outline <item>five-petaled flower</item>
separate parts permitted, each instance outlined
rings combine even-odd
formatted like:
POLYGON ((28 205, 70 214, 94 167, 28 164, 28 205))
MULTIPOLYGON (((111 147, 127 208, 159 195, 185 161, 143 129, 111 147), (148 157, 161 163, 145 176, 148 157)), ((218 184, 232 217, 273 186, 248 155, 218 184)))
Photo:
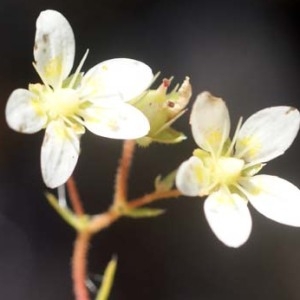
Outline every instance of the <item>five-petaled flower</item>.
POLYGON ((72 28, 66 19, 58 11, 46 10, 41 13, 37 19, 34 52, 34 66, 44 84, 30 84, 28 89, 16 89, 10 96, 6 108, 6 117, 8 125, 14 130, 24 133, 34 133, 44 128, 46 129, 41 151, 41 168, 44 181, 47 186, 53 188, 63 184, 70 176, 75 168, 80 150, 80 136, 85 132, 85 128, 100 136, 117 139, 137 139, 147 134, 150 128, 147 118, 138 109, 126 102, 136 97, 149 87, 153 79, 153 75, 151 69, 143 63, 130 59, 113 59, 100 63, 84 74, 80 71, 87 55, 87 51, 73 75, 69 76, 74 61, 75 51, 75 42, 72 28))
POLYGON ((266 162, 284 153, 287 148, 291 145, 296 136, 299 129, 300 118, 298 109, 286 106, 271 107, 259 111, 247 119, 243 125, 241 118, 231 141, 229 137, 230 127, 230 120, 227 108, 223 100, 212 96, 207 91, 198 96, 192 109, 190 121, 193 136, 197 144, 201 149, 196 149, 191 158, 180 165, 176 178, 176 185, 183 194, 189 196, 208 196, 204 204, 204 212, 207 220, 213 232, 226 246, 238 247, 247 241, 252 227, 252 221, 247 205, 248 201, 263 215, 278 222, 292 226, 300 226, 300 190, 290 182, 275 176, 265 175, 255 175, 262 169, 266 162))

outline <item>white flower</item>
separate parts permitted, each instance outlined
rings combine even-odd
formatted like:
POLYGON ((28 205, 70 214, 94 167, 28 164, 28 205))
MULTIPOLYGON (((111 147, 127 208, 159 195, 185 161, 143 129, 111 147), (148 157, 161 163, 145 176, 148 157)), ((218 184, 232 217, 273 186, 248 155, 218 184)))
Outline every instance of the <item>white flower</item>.
POLYGON ((6 117, 8 125, 13 129, 20 132, 30 134, 45 128, 46 130, 41 152, 41 168, 44 181, 48 187, 54 188, 64 183, 71 175, 77 162, 80 149, 80 136, 84 133, 86 128, 97 135, 115 139, 135 139, 146 135, 150 129, 148 120, 139 110, 126 102, 139 95, 152 83, 153 77, 151 69, 146 65, 138 61, 122 58, 109 60, 101 63, 92 68, 84 75, 80 71, 88 52, 84 56, 74 74, 69 76, 74 61, 75 51, 75 42, 72 28, 66 19, 58 11, 46 10, 41 13, 37 19, 34 52, 34 66, 44 84, 30 84, 28 89, 16 89, 10 96, 6 108, 6 117))
POLYGON ((242 119, 239 122, 234 136, 231 141, 229 137, 230 127, 230 120, 227 108, 223 100, 212 96, 207 91, 198 96, 192 110, 190 120, 193 136, 197 144, 202 149, 196 149, 190 159, 182 163, 178 170, 176 178, 176 185, 183 194, 189 196, 208 196, 204 204, 204 212, 211 229, 220 240, 228 246, 238 247, 245 243, 251 233, 252 221, 247 205, 248 201, 263 215, 278 222, 292 226, 300 227, 300 190, 289 182, 276 176, 264 175, 255 175, 262 169, 266 162, 282 154, 289 148, 296 136, 299 129, 300 118, 298 109, 285 106, 271 107, 259 111, 246 120, 242 127, 242 119))

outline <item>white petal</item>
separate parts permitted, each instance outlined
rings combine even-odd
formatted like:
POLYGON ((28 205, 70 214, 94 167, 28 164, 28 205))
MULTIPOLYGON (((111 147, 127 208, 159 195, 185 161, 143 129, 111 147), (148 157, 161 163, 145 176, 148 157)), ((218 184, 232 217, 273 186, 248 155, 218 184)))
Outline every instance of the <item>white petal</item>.
POLYGON ((202 162, 198 157, 192 156, 186 161, 182 163, 178 169, 176 176, 176 186, 184 195, 189 196, 196 196, 200 195, 203 187, 203 179, 205 179, 205 172, 204 167, 202 162))
POLYGON ((113 101, 111 105, 107 105, 101 106, 93 106, 85 110, 84 115, 84 123, 87 129, 88 129, 95 134, 101 136, 114 139, 136 139, 145 136, 149 131, 150 127, 149 122, 142 112, 137 109, 129 104, 118 101, 119 102, 113 101))
POLYGON ((61 84, 63 79, 67 77, 71 70, 73 65, 75 53, 75 41, 72 29, 69 23, 63 15, 56 11, 52 10, 44 10, 39 16, 36 23, 36 32, 34 50, 34 58, 36 62, 36 66, 39 73, 47 83, 55 87, 61 84))
POLYGON ((91 90, 95 96, 107 97, 111 97, 113 96, 122 101, 128 101, 138 96, 149 87, 153 80, 153 74, 151 69, 145 64, 139 61, 125 58, 118 58, 105 61, 97 65, 88 71, 84 77, 82 85, 83 89, 91 90))
POLYGON ((197 144, 203 149, 210 152, 214 151, 218 151, 222 148, 224 143, 229 136, 230 126, 230 122, 229 113, 225 103, 221 98, 217 98, 212 96, 209 92, 203 92, 197 97, 192 109, 190 120, 192 131, 193 136, 197 144))
POLYGON ((212 230, 219 240, 229 247, 239 247, 247 241, 252 229, 252 219, 246 201, 236 194, 229 194, 221 190, 210 195, 206 200, 204 204, 204 210, 206 218, 212 230))
POLYGON ((262 214, 268 218, 281 223, 292 226, 300 227, 300 190, 291 183, 279 177, 267 175, 258 175, 249 179, 249 184, 244 186, 248 190, 249 194, 247 196, 251 204, 262 214))
POLYGON ((272 107, 261 110, 250 117, 246 121, 238 134, 236 146, 236 156, 240 157, 248 161, 259 163, 268 161, 284 153, 286 149, 288 149, 294 140, 299 130, 300 119, 300 115, 298 110, 294 108, 286 106, 280 106, 276 107, 272 107))
POLYGON ((46 123, 47 119, 46 115, 39 108, 33 101, 36 96, 32 93, 27 90, 23 89, 18 89, 13 91, 8 100, 5 111, 6 120, 10 128, 23 133, 28 133, 28 134, 37 132, 43 128, 46 123))
POLYGON ((72 174, 77 162, 80 150, 79 138, 71 129, 66 127, 62 122, 51 122, 47 127, 41 151, 41 164, 42 174, 45 184, 52 189, 65 183, 72 174))

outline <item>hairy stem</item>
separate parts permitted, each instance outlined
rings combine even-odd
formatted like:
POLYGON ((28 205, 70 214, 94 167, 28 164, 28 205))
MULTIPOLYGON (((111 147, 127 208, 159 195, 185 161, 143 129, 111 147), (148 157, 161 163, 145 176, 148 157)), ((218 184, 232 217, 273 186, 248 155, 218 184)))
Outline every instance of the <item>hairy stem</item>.
MULTIPOLYGON (((94 216, 90 222, 88 228, 89 232, 95 234, 108 227, 116 221, 122 216, 122 211, 116 211, 112 209, 104 213, 99 214, 94 216)), ((138 198, 128 202, 127 208, 132 209, 144 206, 144 205, 149 204, 155 201, 168 198, 172 198, 180 196, 182 194, 176 189, 171 190, 163 192, 155 192, 147 194, 142 197, 138 198)))
POLYGON ((181 195, 181 193, 179 190, 175 189, 171 190, 162 192, 155 192, 147 194, 142 197, 137 198, 129 202, 128 205, 131 209, 140 207, 158 200, 177 197, 181 195))
MULTIPOLYGON (((92 218, 86 230, 78 233, 74 246, 74 251, 72 261, 72 270, 74 290, 76 300, 89 300, 89 293, 86 286, 87 270, 87 257, 89 245, 90 240, 93 235, 99 232, 108 227, 116 221, 122 216, 122 213, 114 210, 109 210, 109 211, 96 215, 92 218)), ((176 189, 171 190, 163 192, 155 192, 147 194, 142 197, 133 200, 128 203, 128 207, 132 209, 140 207, 158 200, 180 196, 182 194, 176 189)))
POLYGON ((76 300, 90 300, 89 292, 86 286, 87 272, 87 256, 88 252, 89 244, 92 234, 88 232, 79 232, 75 241, 74 246, 74 250, 72 260, 72 269, 73 287, 76 300))
POLYGON ((67 187, 70 201, 73 209, 76 215, 80 216, 84 215, 84 211, 83 207, 79 194, 74 178, 72 176, 68 179, 67 183, 67 187))
POLYGON ((123 144, 122 156, 121 157, 119 163, 119 165, 116 176, 115 185, 114 206, 119 204, 122 205, 126 203, 127 201, 127 193, 128 181, 129 173, 133 156, 135 148, 135 141, 133 140, 125 140, 123 144))

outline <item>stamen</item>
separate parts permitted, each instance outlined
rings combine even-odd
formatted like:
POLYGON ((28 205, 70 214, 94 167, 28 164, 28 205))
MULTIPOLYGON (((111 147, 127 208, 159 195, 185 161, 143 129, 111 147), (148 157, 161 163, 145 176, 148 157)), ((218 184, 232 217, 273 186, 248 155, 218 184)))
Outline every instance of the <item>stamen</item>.
POLYGON ((154 83, 159 76, 160 76, 161 72, 160 71, 156 73, 153 78, 148 88, 154 83))
POLYGON ((72 89, 78 76, 85 61, 88 55, 89 51, 89 49, 87 49, 77 68, 68 87, 72 89))
POLYGON ((248 193, 243 187, 236 183, 236 184, 233 185, 234 187, 242 193, 244 197, 243 199, 244 199, 246 203, 248 203, 247 196, 248 193))
POLYGON ((222 185, 221 188, 227 195, 228 200, 230 201, 232 205, 235 205, 235 203, 232 193, 230 191, 229 187, 226 185, 222 185))
POLYGON ((222 184, 221 187, 222 190, 230 197, 231 197, 231 193, 227 185, 226 184, 222 184))
POLYGON ((211 146, 209 142, 206 142, 205 145, 206 148, 208 148, 208 152, 210 153, 212 157, 214 162, 218 161, 217 160, 217 156, 218 157, 215 152, 213 148, 211 146))
POLYGON ((164 88, 168 88, 170 84, 170 80, 165 78, 164 80, 163 78, 162 84, 164 88))
POLYGON ((104 94, 100 95, 98 94, 94 95, 89 91, 84 92, 86 93, 81 93, 80 96, 80 103, 86 102, 87 100, 92 103, 97 103, 97 100, 101 100, 103 99, 108 100, 108 99, 112 102, 121 102, 119 101, 123 102, 123 98, 121 93, 116 93, 104 94))
POLYGON ((251 146, 247 145, 249 146, 247 146, 242 150, 244 151, 241 151, 237 156, 236 154, 236 158, 240 158, 244 156, 245 154, 251 150, 251 146))
POLYGON ((64 117, 62 116, 63 121, 68 125, 71 127, 73 126, 72 120, 71 122, 67 117, 64 117))
POLYGON ((172 91, 169 93, 171 94, 175 92, 177 92, 180 87, 180 85, 178 84, 176 84, 172 91))
POLYGON ((46 81, 38 70, 35 62, 32 62, 32 64, 35 70, 39 76, 41 80, 48 90, 48 91, 52 91, 51 87, 50 87, 46 81))
MULTIPOLYGON (((212 191, 219 183, 220 182, 216 181, 212 183, 206 188, 205 189, 205 195, 208 195, 212 193, 212 191)), ((200 196, 202 196, 201 194, 200 196)))
POLYGON ((158 90, 162 92, 166 92, 171 83, 171 81, 172 81, 174 77, 173 76, 168 79, 166 78, 163 79, 161 84, 158 89, 158 90))
POLYGON ((70 117, 81 125, 84 126, 85 126, 85 125, 84 121, 79 117, 74 115, 72 116, 70 117))
POLYGON ((250 168, 255 165, 262 165, 263 168, 266 164, 267 163, 260 163, 253 161, 255 162, 250 162, 245 164, 243 168, 244 170, 250 168))
POLYGON ((230 155, 232 151, 234 146, 240 129, 242 124, 243 118, 244 117, 240 117, 234 134, 233 138, 229 147, 227 151, 226 152, 225 156, 226 156, 230 155))
POLYGON ((219 150, 218 148, 216 155, 217 153, 216 157, 220 157, 222 153, 222 151, 224 147, 225 141, 226 143, 225 136, 225 132, 227 131, 223 130, 222 135, 221 141, 220 143, 219 150))
POLYGON ((134 100, 130 100, 130 102, 131 104, 135 104, 142 100, 147 94, 148 92, 148 90, 150 87, 156 80, 160 75, 161 72, 159 72, 155 74, 151 82, 145 91, 139 96, 135 99, 134 100))

